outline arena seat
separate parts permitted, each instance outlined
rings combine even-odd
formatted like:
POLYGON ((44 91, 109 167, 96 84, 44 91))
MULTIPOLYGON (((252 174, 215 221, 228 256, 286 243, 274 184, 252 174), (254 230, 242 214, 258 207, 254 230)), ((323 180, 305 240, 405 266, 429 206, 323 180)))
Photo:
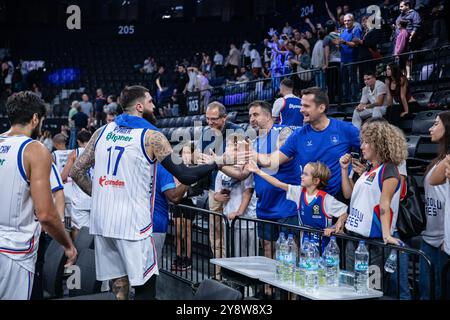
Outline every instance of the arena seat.
POLYGON ((174 126, 177 127, 183 127, 184 121, 184 117, 178 117, 177 119, 176 117, 175 124, 174 126))
POLYGON ((242 293, 237 290, 212 279, 207 279, 202 282, 199 286, 194 296, 194 300, 242 300, 242 293))
POLYGON ((429 133, 429 129, 433 124, 435 120, 436 117, 440 111, 438 110, 428 110, 430 111, 425 111, 419 112, 413 120, 412 131, 413 134, 424 134, 428 135, 429 133))
POLYGON ((448 88, 447 90, 443 90, 435 91, 431 97, 430 100, 428 107, 431 108, 447 108, 447 106, 450 101, 450 91, 448 88))
POLYGON ((89 228, 85 227, 82 227, 79 232, 77 237, 74 242, 74 244, 78 252, 80 252, 84 250, 89 248, 93 249, 94 247, 94 236, 89 233, 89 228))
POLYGON ((192 116, 187 116, 183 118, 183 121, 182 126, 185 127, 189 127, 193 125, 192 122, 192 116))
POLYGON ((67 259, 66 259, 63 248, 57 241, 53 240, 50 243, 46 251, 45 256, 45 261, 43 267, 43 288, 46 293, 52 298, 59 298, 63 296, 63 289, 62 284, 64 269, 64 265, 67 259))
POLYGON ((418 136, 412 135, 406 137, 406 140, 408 148, 408 157, 411 158, 415 158, 417 147, 419 143, 420 137, 418 136))
POLYGON ((69 289, 69 297, 82 296, 91 294, 100 293, 101 286, 101 282, 96 280, 95 257, 95 253, 93 249, 83 249, 79 254, 76 265, 80 268, 80 274, 81 278, 80 289, 69 289))
POLYGON ((412 94, 412 95, 414 98, 422 108, 427 108, 433 93, 432 91, 417 91, 412 94))

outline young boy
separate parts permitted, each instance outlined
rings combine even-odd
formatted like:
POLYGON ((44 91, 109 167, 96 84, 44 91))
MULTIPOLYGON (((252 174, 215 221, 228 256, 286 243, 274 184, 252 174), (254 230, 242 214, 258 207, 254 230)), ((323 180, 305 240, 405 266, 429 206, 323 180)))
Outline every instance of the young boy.
MULTIPOLYGON (((318 162, 310 162, 304 168, 301 177, 301 186, 286 184, 269 175, 258 168, 254 162, 250 162, 249 167, 250 171, 260 176, 268 182, 275 186, 287 191, 287 199, 293 201, 297 204, 300 225, 318 229, 325 229, 324 235, 329 236, 334 232, 342 232, 347 216, 347 206, 322 190, 326 187, 331 174, 329 169, 325 164, 318 162), (333 217, 339 218, 335 226, 331 226, 333 217)), ((328 241, 322 241, 323 249, 328 241)))

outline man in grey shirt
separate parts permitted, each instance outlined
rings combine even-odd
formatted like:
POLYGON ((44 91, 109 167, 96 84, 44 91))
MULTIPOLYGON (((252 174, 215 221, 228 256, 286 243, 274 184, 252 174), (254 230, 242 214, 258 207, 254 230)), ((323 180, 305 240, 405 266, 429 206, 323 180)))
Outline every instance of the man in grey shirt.
POLYGON ((93 105, 90 101, 89 103, 89 98, 87 94, 83 94, 82 96, 82 100, 80 103, 83 114, 84 113, 90 118, 94 117, 93 116, 93 105))
POLYGON ((364 72, 364 81, 366 85, 362 91, 362 96, 359 105, 355 109, 353 114, 352 121, 353 125, 361 129, 362 121, 371 117, 377 118, 381 118, 386 113, 387 97, 387 92, 386 85, 382 82, 376 79, 375 73, 370 71, 364 72))

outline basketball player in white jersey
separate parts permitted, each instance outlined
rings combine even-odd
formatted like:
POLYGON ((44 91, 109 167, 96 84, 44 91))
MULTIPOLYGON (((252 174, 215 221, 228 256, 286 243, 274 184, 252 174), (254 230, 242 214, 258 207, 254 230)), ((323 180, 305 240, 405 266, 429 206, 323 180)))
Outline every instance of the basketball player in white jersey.
POLYGON ((186 167, 179 156, 173 151, 169 142, 159 131, 146 120, 154 121, 154 106, 151 96, 146 88, 139 86, 131 86, 124 89, 121 94, 121 102, 124 113, 116 118, 114 122, 102 127, 95 132, 82 154, 73 165, 70 174, 79 187, 92 197, 92 204, 90 222, 90 232, 95 235, 95 253, 97 280, 101 281, 112 280, 112 289, 118 299, 128 299, 129 284, 135 288, 135 299, 150 299, 153 281, 148 281, 153 274, 158 274, 155 250, 152 235, 152 227, 156 161, 160 162, 165 168, 183 184, 190 185, 219 167, 216 163, 193 167, 186 167), (92 181, 86 170, 94 166, 94 177, 92 181))
MULTIPOLYGON (((72 194, 71 201, 72 205, 71 212, 71 229, 72 227, 71 235, 73 240, 75 240, 79 232, 82 227, 89 227, 89 223, 91 204, 91 197, 81 190, 76 183, 72 180, 72 194)), ((69 173, 75 161, 83 152, 92 135, 88 130, 82 130, 77 135, 78 148, 72 151, 68 157, 67 162, 61 175, 63 181, 67 181, 69 173)), ((88 170, 92 178, 92 168, 88 170)))
POLYGON ((2 190, 0 197, 0 299, 29 299, 32 286, 40 234, 42 225, 49 234, 64 247, 65 253, 68 258, 66 266, 75 264, 77 253, 70 238, 67 234, 55 208, 52 197, 50 185, 51 156, 48 150, 40 142, 32 140, 39 134, 46 111, 44 103, 37 95, 31 92, 20 92, 8 98, 6 108, 11 127, 9 131, 0 136, 0 176, 2 180, 2 190))
MULTIPOLYGON (((67 150, 66 145, 66 138, 62 133, 56 134, 53 138, 53 144, 56 150, 52 152, 53 161, 57 167, 58 171, 61 175, 67 162, 69 154, 73 151, 71 150, 67 150)), ((65 216, 70 218, 72 209, 71 208, 71 200, 73 191, 72 190, 72 180, 73 179, 69 178, 64 181, 65 208, 65 216)))

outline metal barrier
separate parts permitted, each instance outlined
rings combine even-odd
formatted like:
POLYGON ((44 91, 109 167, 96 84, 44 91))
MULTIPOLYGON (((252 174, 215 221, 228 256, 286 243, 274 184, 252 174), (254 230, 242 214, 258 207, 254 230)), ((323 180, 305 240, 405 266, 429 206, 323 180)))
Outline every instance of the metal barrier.
MULTIPOLYGON (((170 206, 170 213, 173 220, 181 216, 188 220, 176 227, 174 223, 170 228, 163 253, 164 262, 162 268, 176 277, 184 281, 195 283, 211 277, 220 278, 220 271, 209 263, 210 258, 223 256, 216 251, 222 245, 221 241, 225 241, 225 247, 226 257, 266 255, 270 258, 274 259, 275 244, 279 232, 283 231, 294 234, 298 245, 299 236, 304 232, 317 235, 319 239, 319 247, 322 248, 322 241, 327 238, 322 236, 324 231, 302 226, 297 226, 258 219, 242 218, 236 218, 230 223, 223 214, 187 206, 170 206), (192 232, 192 262, 193 268, 184 270, 171 270, 170 264, 174 261, 175 251, 183 241, 176 241, 176 228, 182 228, 187 229, 190 225, 192 232), (268 231, 273 234, 273 241, 259 241, 258 228, 263 232, 268 231), (209 245, 205 235, 211 235, 209 245), (224 236, 219 238, 218 233, 224 236)), ((431 260, 423 251, 410 248, 384 244, 376 240, 364 239, 368 246, 371 256, 372 274, 379 272, 379 282, 374 278, 376 288, 381 289, 386 297, 401 298, 401 277, 407 278, 407 288, 402 290, 411 293, 411 299, 418 299, 420 294, 419 290, 418 269, 419 260, 423 259, 428 269, 429 289, 429 295, 431 299, 435 299, 435 281, 434 266, 431 260), (397 250, 397 270, 393 275, 385 272, 384 265, 391 250, 397 250), (407 275, 401 274, 400 270, 406 270, 407 275)), ((341 260, 341 270, 353 270, 353 253, 358 245, 354 245, 363 238, 345 234, 335 234, 340 250, 341 260)), ((187 246, 186 239, 183 243, 187 246)))

